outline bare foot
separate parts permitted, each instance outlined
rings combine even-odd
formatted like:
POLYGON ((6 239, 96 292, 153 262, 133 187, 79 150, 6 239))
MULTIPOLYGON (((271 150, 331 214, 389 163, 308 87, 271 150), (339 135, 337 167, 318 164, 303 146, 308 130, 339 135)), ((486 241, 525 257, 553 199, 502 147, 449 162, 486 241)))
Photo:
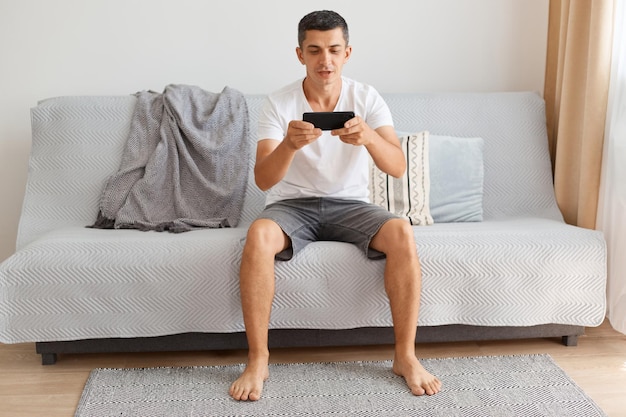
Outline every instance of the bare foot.
POLYGON ((250 360, 244 371, 238 379, 234 381, 229 390, 229 393, 233 399, 240 401, 256 401, 260 399, 263 388, 263 382, 269 378, 269 369, 267 360, 254 361, 250 360))
POLYGON ((421 364, 416 357, 413 356, 405 360, 394 358, 393 367, 393 372, 397 375, 404 377, 411 391, 415 395, 420 396, 425 394, 430 395, 434 395, 440 391, 442 385, 440 380, 428 372, 421 364))

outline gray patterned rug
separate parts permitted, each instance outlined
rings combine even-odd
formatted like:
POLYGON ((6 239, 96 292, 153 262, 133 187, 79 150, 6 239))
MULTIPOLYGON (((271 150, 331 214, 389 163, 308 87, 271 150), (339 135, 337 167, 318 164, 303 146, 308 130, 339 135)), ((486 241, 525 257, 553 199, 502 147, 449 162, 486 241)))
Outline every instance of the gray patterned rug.
POLYGON ((422 359, 423 365, 443 381, 443 391, 433 397, 416 397, 410 394, 402 378, 395 376, 391 371, 391 361, 294 364, 274 364, 270 366, 270 379, 266 382, 262 400, 256 402, 237 402, 229 398, 228 388, 243 370, 243 365, 223 366, 128 369, 96 369, 91 372, 76 412, 76 417, 111 416, 386 416, 551 416, 606 416, 601 410, 553 361, 548 355, 504 356, 432 359, 422 359))

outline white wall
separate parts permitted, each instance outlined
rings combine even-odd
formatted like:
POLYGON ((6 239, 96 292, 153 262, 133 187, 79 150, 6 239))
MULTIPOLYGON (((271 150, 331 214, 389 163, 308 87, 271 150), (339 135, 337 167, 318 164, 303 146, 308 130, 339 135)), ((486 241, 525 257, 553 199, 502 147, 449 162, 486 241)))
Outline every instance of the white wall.
POLYGON ((313 3, 289 0, 223 0, 0 0, 0 261, 13 253, 19 215, 25 186, 30 138, 29 110, 38 100, 52 96, 129 94, 144 89, 160 90, 169 83, 195 84, 211 91, 219 91, 226 85, 248 93, 267 93, 303 75, 303 70, 295 56, 297 22, 311 10, 329 8, 337 11, 348 20, 354 52, 344 74, 375 86, 383 92, 479 91, 543 90, 549 0, 321 0, 313 3))

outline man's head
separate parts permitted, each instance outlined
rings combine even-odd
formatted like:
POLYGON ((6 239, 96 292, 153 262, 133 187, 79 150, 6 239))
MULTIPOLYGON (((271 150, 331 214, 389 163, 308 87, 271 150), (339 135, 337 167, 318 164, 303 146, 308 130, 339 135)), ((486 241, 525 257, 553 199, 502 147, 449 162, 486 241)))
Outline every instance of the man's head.
POLYGON ((303 17, 299 23, 298 28, 298 43, 301 49, 306 36, 306 32, 310 30, 326 31, 338 28, 342 30, 345 41, 345 46, 347 46, 349 42, 349 33, 346 21, 337 13, 333 11, 324 10, 322 11, 318 11, 312 12, 303 17))
POLYGON ((340 85, 343 66, 351 56, 352 49, 348 42, 348 28, 344 19, 336 13, 331 11, 317 11, 307 15, 300 21, 298 29, 299 45, 296 49, 296 53, 300 62, 306 66, 307 75, 306 79, 307 83, 319 86, 340 85))

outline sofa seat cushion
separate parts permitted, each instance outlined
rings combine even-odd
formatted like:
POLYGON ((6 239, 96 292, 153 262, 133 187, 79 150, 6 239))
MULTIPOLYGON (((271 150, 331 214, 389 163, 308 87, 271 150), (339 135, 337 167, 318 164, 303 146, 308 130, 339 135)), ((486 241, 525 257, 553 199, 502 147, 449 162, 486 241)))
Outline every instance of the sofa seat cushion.
MULTIPOLYGON (((189 332, 236 332, 244 330, 239 297, 238 276, 245 229, 200 230, 181 234, 169 234, 128 230, 98 230, 76 227, 50 232, 23 248, 1 265, 0 335, 3 343, 69 340, 114 337, 146 337, 189 332)), ((574 227, 555 220, 521 219, 475 223, 437 224, 427 227, 413 227, 422 263, 423 284, 420 326, 459 324, 489 326, 527 326, 550 323, 598 326, 604 318, 605 250, 601 233, 574 227)), ((303 328, 336 329, 388 326, 392 324, 383 282, 384 261, 370 261, 353 245, 336 242, 317 242, 310 245, 290 261, 276 263, 276 292, 271 323, 271 328, 303 328)))
POLYGON ((12 311, 0 312, 0 333, 5 342, 63 340, 87 338, 149 336, 201 330, 207 321, 211 323, 211 331, 232 331, 234 323, 241 323, 241 310, 238 294, 238 276, 241 253, 246 232, 244 228, 226 228, 196 231, 178 234, 127 230, 101 230, 76 227, 56 230, 47 234, 23 248, 3 264, 1 270, 4 295, 11 299, 12 311))

